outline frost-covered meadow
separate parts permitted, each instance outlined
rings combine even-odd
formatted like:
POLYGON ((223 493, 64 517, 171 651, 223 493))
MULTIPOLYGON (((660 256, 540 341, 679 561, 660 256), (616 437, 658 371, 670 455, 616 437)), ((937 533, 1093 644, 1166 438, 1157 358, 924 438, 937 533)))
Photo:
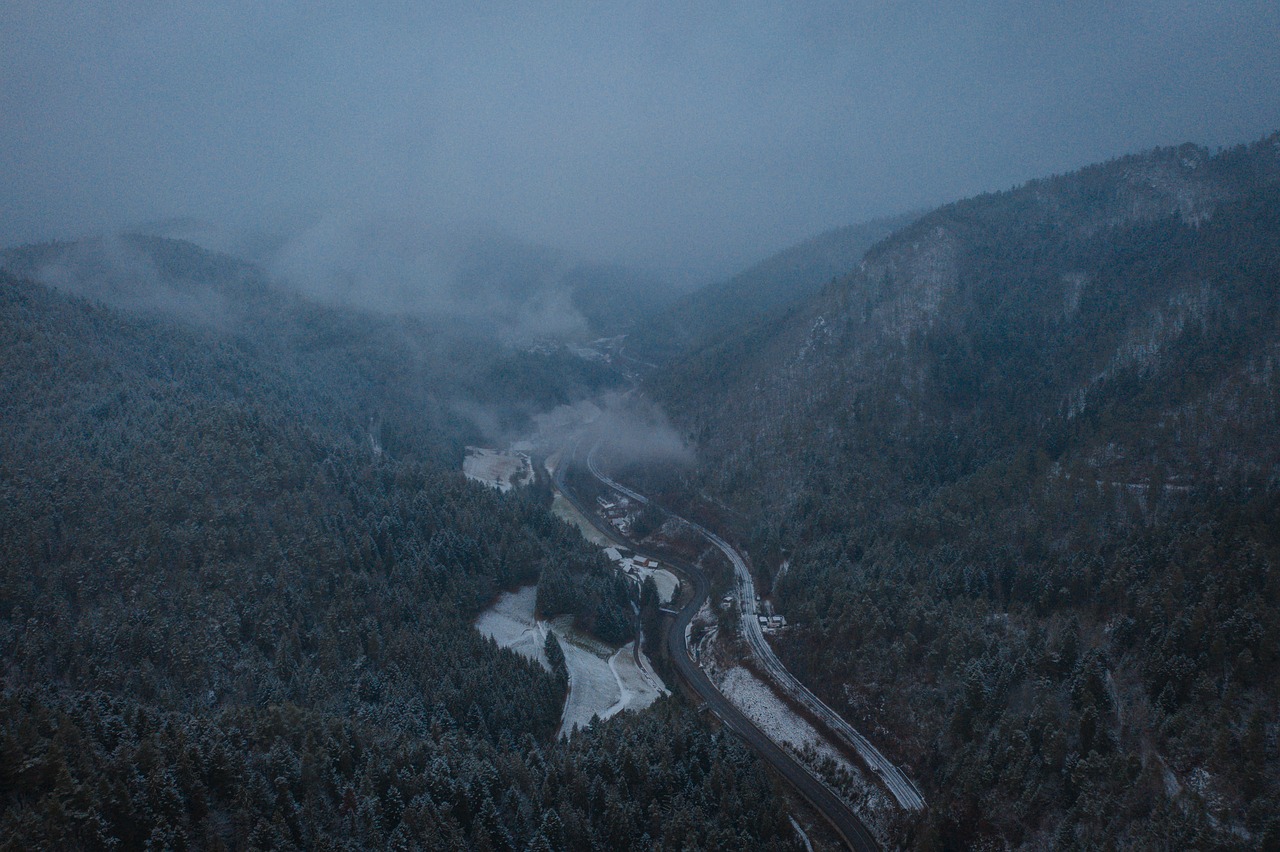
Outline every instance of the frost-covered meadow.
POLYGON ((509 649, 538 662, 549 671, 550 667, 544 652, 546 625, 535 618, 536 600, 536 586, 530 584, 515 591, 501 594, 491 606, 481 612, 475 623, 476 629, 484 635, 494 639, 499 646, 509 649))
POLYGON ((865 771, 838 751, 807 721, 794 711, 763 682, 741 665, 718 671, 713 665, 707 672, 726 697, 771 739, 783 745, 820 776, 829 787, 849 803, 873 832, 885 837, 887 819, 895 808, 882 789, 867 776, 865 771))
POLYGON ((467 446, 463 464, 464 474, 470 479, 506 492, 517 486, 533 481, 533 470, 529 457, 524 453, 467 446))
POLYGON ((561 735, 567 736, 576 728, 588 726, 593 716, 606 719, 621 711, 643 709, 668 692, 644 655, 635 653, 634 641, 616 649, 572 628, 564 617, 545 621, 536 618, 536 586, 525 586, 513 592, 504 593, 476 619, 475 627, 484 635, 492 638, 502 647, 510 649, 550 669, 543 649, 548 631, 555 632, 563 651, 569 676, 569 690, 561 720, 561 735))

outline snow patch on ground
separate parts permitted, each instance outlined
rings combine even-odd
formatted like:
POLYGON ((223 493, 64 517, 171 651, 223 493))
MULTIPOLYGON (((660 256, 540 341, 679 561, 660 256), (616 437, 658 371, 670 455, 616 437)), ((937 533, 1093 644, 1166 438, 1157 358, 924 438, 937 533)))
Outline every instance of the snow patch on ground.
POLYGON ((791 824, 794 830, 803 843, 807 852, 814 852, 814 848, 807 834, 794 816, 788 815, 791 824))
POLYGON ((708 673, 726 697, 768 736, 788 750, 856 811, 870 830, 882 840, 887 836, 888 823, 896 809, 892 801, 879 786, 868 779, 863 770, 831 745, 810 723, 796 713, 765 684, 747 669, 735 665, 721 672, 710 666, 708 673))
POLYGON ((639 655, 641 663, 637 666, 633 641, 616 650, 567 626, 565 618, 551 621, 551 629, 555 631, 565 655, 570 677, 570 691, 562 717, 561 734, 566 737, 576 728, 585 728, 595 715, 603 721, 622 711, 644 709, 668 692, 643 654, 639 655))
POLYGON ((622 694, 618 681, 606 660, 576 642, 571 632, 557 630, 569 673, 569 692, 561 719, 561 735, 569 735, 575 728, 587 726, 593 717, 607 718, 611 709, 620 703, 622 694))
POLYGON ((623 711, 644 709, 668 692, 643 652, 637 661, 633 642, 616 649, 572 628, 566 616, 547 621, 536 619, 536 586, 525 586, 513 592, 504 593, 476 619, 475 627, 484 635, 550 670, 544 651, 547 631, 555 632, 564 653, 569 677, 569 690, 561 720, 561 734, 567 736, 576 728, 586 727, 594 715, 603 720, 623 711))
POLYGON ((560 493, 556 491, 552 506, 552 513, 568 523, 578 528, 586 541, 602 547, 609 547, 613 543, 597 529, 560 493))
POLYGON ((512 451, 501 451, 492 449, 468 446, 463 464, 464 474, 470 479, 506 492, 517 486, 533 482, 533 471, 531 462, 527 453, 512 451))
POLYGON ((609 714, 623 710, 639 710, 647 707, 659 698, 669 694, 658 675, 654 671, 646 655, 635 653, 635 642, 633 641, 619 649, 609 660, 609 665, 617 680, 621 691, 621 698, 618 707, 609 714))
POLYGON ((508 648, 538 663, 550 672, 550 666, 544 652, 546 629, 545 623, 535 619, 536 599, 536 586, 529 585, 512 592, 502 593, 491 606, 480 613, 474 625, 481 634, 494 639, 500 647, 508 648))
POLYGON ((851 762, 826 742, 810 724, 794 712, 766 685, 744 668, 735 666, 724 673, 718 685, 724 694, 773 740, 787 744, 799 753, 808 744, 822 758, 829 758, 852 772, 858 771, 851 762))

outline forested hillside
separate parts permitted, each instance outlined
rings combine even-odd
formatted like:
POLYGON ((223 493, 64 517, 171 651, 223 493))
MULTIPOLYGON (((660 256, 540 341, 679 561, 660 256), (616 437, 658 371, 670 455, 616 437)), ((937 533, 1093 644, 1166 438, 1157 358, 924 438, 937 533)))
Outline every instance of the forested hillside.
MULTIPOLYGON (((161 278, 108 281, 108 307, 0 272, 0 767, 0 848, 652 848, 722 848, 795 842, 768 779, 738 743, 710 734, 677 706, 599 726, 568 743, 553 741, 566 683, 479 635, 471 619, 498 589, 532 581, 545 569, 575 576, 581 589, 612 589, 599 555, 546 510, 537 491, 502 495, 467 482, 457 470, 461 443, 477 428, 454 411, 459 400, 485 398, 512 419, 608 381, 585 362, 572 368, 436 333, 425 325, 321 307, 275 292, 254 270, 177 242, 143 243, 161 278), (515 401, 502 394, 504 374, 542 369, 555 380, 514 385, 515 401)), ((626 619, 629 602, 597 596, 588 615, 626 619)))
POLYGON ((461 456, 461 440, 492 440, 527 429, 529 414, 582 398, 619 383, 621 378, 601 364, 576 357, 562 347, 543 346, 533 350, 508 347, 487 323, 402 312, 350 310, 320 304, 276 283, 258 266, 181 241, 135 234, 65 243, 38 244, 0 252, 0 267, 136 316, 165 319, 204 334, 214 345, 232 345, 245 356, 281 375, 284 387, 294 390, 294 403, 315 408, 325 420, 337 409, 357 416, 363 429, 380 432, 383 446, 442 456, 451 467, 461 456))
POLYGON ((645 361, 663 362, 695 349, 711 345, 726 336, 740 334, 743 327, 780 308, 801 302, 815 295, 834 278, 847 272, 875 242, 911 222, 914 216, 907 214, 834 229, 779 252, 726 281, 695 291, 656 311, 628 335, 626 354, 645 361))
POLYGON ((1280 136, 1214 154, 1192 146, 1158 150, 942 207, 876 245, 856 267, 815 297, 689 355, 653 377, 649 389, 699 447, 700 473, 689 484, 744 513, 738 534, 751 548, 756 570, 796 627, 777 643, 783 660, 907 768, 932 805, 918 837, 926 849, 992 843, 1031 847, 1254 848, 1279 842, 1280 768, 1280 320, 1280 136))

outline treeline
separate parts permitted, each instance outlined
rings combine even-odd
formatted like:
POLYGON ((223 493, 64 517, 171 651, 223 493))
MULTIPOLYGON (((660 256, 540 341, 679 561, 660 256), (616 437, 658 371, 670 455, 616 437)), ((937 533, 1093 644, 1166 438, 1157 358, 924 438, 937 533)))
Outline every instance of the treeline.
POLYGON ((775 817, 741 821, 720 796, 772 815, 771 789, 747 754, 700 731, 676 709, 656 719, 620 721, 563 744, 554 742, 564 681, 479 635, 471 620, 499 589, 530 582, 554 566, 574 565, 600 580, 598 560, 576 532, 550 515, 532 494, 501 495, 467 482, 457 470, 448 416, 427 409, 422 422, 394 402, 396 374, 372 338, 354 345, 347 319, 319 309, 283 324, 318 343, 275 358, 282 344, 166 315, 130 316, 5 275, 0 282, 0 682, 0 832, 5 848, 119 847, 492 848, 598 848, 662 837, 680 848, 791 841, 775 817))
POLYGON ((802 850, 765 771, 733 735, 708 733, 694 714, 665 701, 644 714, 626 714, 577 732, 571 741, 546 742, 526 732, 487 730, 478 719, 456 720, 442 713, 425 720, 423 733, 307 710, 291 704, 231 708, 195 715, 162 712, 97 692, 56 699, 13 690, 0 697, 0 802, 4 802, 4 848, 339 849, 612 850, 768 848, 802 850))
POLYGON ((537 609, 542 616, 548 618, 564 614, 573 615, 574 627, 594 634, 608 643, 618 645, 634 639, 635 630, 631 607, 632 592, 628 582, 600 556, 595 558, 590 568, 564 563, 550 565, 542 572, 537 588, 537 609))

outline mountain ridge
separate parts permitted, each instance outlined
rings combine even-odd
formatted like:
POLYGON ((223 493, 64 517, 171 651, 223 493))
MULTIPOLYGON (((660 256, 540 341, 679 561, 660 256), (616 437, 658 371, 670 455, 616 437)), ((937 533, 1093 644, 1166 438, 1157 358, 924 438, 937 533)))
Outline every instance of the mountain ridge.
POLYGON ((1280 135, 1215 153, 1191 146, 1164 148, 944 206, 873 246, 859 265, 804 303, 792 305, 654 373, 645 386, 696 446, 700 467, 683 484, 738 509, 737 535, 749 548, 761 588, 797 627, 776 642, 783 662, 924 784, 932 809, 917 837, 923 849, 986 843, 1087 849, 1105 843, 1228 848, 1275 842, 1280 754, 1245 744, 1280 730, 1280 655, 1280 446, 1280 135))
POLYGON ((626 354, 644 361, 664 361, 700 347, 712 345, 739 325, 753 322, 771 312, 802 301, 817 292, 830 280, 857 262, 871 245, 911 221, 915 214, 902 214, 832 229, 781 250, 733 276, 685 295, 663 310, 654 313, 628 336, 626 354))

